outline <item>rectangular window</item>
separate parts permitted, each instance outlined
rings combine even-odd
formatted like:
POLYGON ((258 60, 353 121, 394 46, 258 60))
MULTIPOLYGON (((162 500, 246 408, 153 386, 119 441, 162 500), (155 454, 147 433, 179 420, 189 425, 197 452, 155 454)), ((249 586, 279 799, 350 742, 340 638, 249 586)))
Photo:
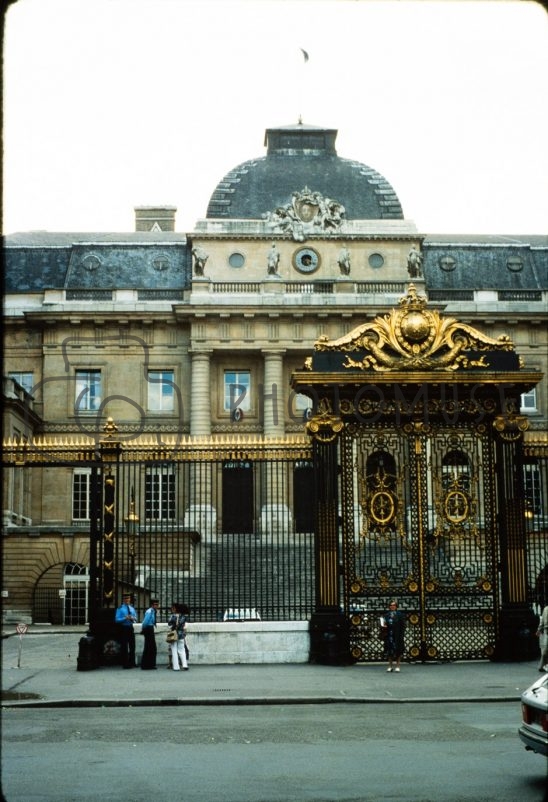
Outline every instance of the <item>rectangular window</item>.
POLYGON ((148 409, 151 411, 174 411, 174 370, 150 370, 147 375, 148 389, 148 409))
POLYGON ((75 411, 94 411, 99 409, 101 402, 101 370, 76 370, 75 411))
POLYGON ((73 521, 88 521, 90 517, 91 483, 91 469, 87 468, 79 468, 74 470, 73 474, 72 495, 72 517, 73 521))
POLYGON ((520 411, 526 413, 532 413, 537 411, 536 388, 535 388, 521 395, 520 407, 520 411))
POLYGON ((250 376, 250 371, 225 371, 224 376, 224 410, 233 412, 238 408, 244 411, 249 411, 251 407, 250 376))
POLYGON ((167 465, 150 468, 145 475, 145 515, 147 519, 158 520, 175 520, 175 475, 172 467, 167 465))
POLYGON ((9 377, 17 382, 24 390, 30 394, 34 385, 33 376, 33 372, 9 372, 9 377))

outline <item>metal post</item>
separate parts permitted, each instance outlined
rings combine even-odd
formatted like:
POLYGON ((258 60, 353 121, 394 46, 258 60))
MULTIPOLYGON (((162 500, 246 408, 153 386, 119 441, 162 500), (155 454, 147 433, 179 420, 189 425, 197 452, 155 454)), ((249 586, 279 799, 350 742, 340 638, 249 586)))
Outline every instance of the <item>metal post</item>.
POLYGON ((496 441, 497 457, 498 511, 501 581, 501 608, 500 625, 495 652, 495 659, 508 660, 531 660, 537 655, 538 643, 534 636, 537 620, 527 597, 526 518, 525 494, 523 468, 523 434, 529 423, 523 416, 502 415, 495 419, 494 426, 499 435, 496 441))
POLYGON ((316 483, 315 515, 316 605, 310 624, 311 646, 310 658, 312 662, 334 665, 350 662, 349 626, 341 609, 338 492, 339 477, 337 456, 338 450, 337 436, 342 429, 342 422, 338 419, 323 420, 318 424, 318 419, 312 418, 308 428, 315 435, 314 446, 314 459, 316 483))

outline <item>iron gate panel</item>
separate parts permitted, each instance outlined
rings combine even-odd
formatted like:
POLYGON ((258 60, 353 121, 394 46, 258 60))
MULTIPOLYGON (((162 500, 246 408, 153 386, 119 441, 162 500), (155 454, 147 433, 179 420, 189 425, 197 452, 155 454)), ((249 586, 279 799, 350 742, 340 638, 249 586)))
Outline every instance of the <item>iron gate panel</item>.
MULTIPOLYGON (((116 500, 115 545, 112 568, 115 584, 112 597, 118 598, 123 591, 132 592, 142 607, 152 597, 160 599, 160 615, 166 615, 174 601, 189 605, 194 621, 217 621, 233 615, 258 616, 263 620, 303 620, 310 616, 314 605, 314 532, 298 532, 298 522, 293 513, 295 489, 293 483, 294 459, 213 459, 210 454, 199 460, 195 453, 192 459, 140 460, 122 459, 115 468, 116 500), (240 480, 244 474, 244 488, 232 479, 240 480), (242 511, 240 505, 245 495, 246 510, 242 511)), ((98 561, 105 565, 104 541, 98 561)))
POLYGON ((382 658, 382 644, 377 637, 379 616, 387 609, 389 598, 396 598, 407 617, 406 652, 411 659, 468 659, 491 656, 495 645, 498 585, 495 525, 491 515, 495 493, 493 454, 489 436, 482 427, 408 423, 404 426, 385 428, 348 425, 341 437, 341 502, 344 608, 349 620, 351 655, 358 660, 376 660, 382 658))
POLYGON ((527 587, 528 599, 539 616, 544 606, 548 605, 548 568, 546 546, 548 539, 548 460, 537 454, 526 454, 526 459, 524 464, 525 514, 527 546, 526 550, 527 566, 527 587))

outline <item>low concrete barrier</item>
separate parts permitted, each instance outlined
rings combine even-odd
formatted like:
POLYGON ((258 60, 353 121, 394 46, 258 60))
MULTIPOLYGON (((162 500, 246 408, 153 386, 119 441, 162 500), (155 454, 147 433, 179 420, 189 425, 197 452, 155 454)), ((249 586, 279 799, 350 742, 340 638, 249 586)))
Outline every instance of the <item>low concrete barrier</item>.
MULTIPOLYGON (((310 654, 309 621, 278 622, 250 620, 207 623, 188 623, 187 628, 187 643, 190 653, 191 664, 288 663, 308 663, 310 654)), ((165 641, 168 625, 158 624, 156 631, 156 640, 159 652, 164 647, 167 653, 168 645, 165 641)))

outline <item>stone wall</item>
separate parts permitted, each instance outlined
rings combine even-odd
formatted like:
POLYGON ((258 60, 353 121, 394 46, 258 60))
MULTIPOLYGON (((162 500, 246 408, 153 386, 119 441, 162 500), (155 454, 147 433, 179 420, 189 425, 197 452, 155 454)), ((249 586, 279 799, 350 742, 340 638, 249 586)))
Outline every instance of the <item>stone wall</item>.
POLYGON ((49 534, 31 529, 22 533, 19 527, 12 532, 8 529, 4 531, 2 548, 3 552, 2 599, 2 623, 19 622, 32 623, 33 597, 38 580, 53 566, 60 566, 59 589, 62 589, 62 570, 65 564, 72 562, 84 565, 89 565, 89 532, 76 535, 63 536, 56 532, 49 534))
MULTIPOLYGON (((191 663, 205 665, 209 664, 308 663, 310 652, 309 621, 272 622, 250 621, 234 621, 213 623, 189 623, 187 639, 191 663)), ((156 640, 159 654, 159 665, 163 664, 162 651, 167 656, 168 645, 165 641, 168 624, 160 624, 157 628, 156 640)), ((137 635, 138 653, 143 648, 137 635)), ((137 625, 136 632, 141 629, 137 625)))

